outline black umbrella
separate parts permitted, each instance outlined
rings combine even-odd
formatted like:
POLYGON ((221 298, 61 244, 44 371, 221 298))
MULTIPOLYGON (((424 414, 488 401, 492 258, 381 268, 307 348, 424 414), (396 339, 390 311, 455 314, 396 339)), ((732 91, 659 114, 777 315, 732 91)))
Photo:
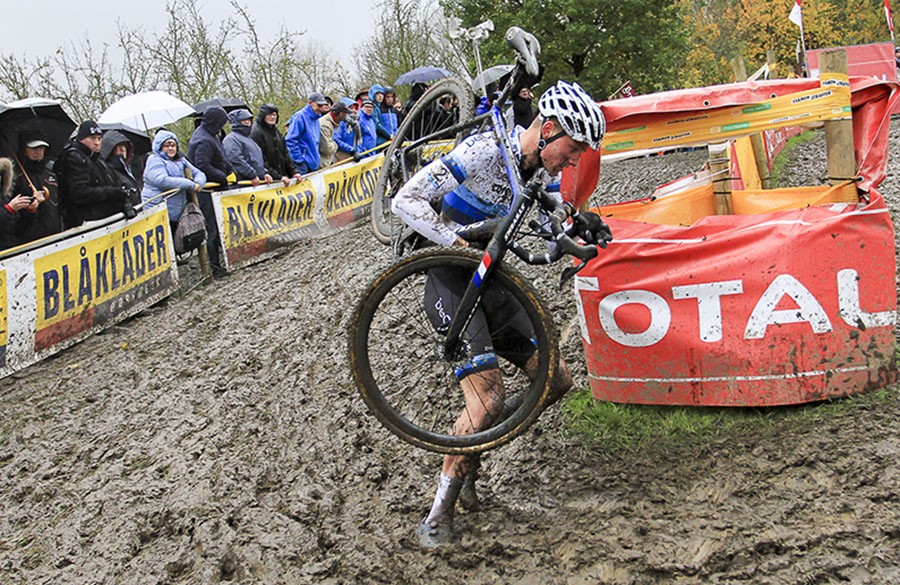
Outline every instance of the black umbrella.
POLYGON ((62 108, 59 101, 45 98, 28 98, 0 105, 0 151, 8 155, 20 153, 19 137, 21 133, 33 131, 41 133, 50 145, 47 156, 52 158, 62 150, 76 127, 75 123, 62 108))
POLYGON ((152 148, 152 139, 148 134, 141 130, 119 123, 99 123, 100 128, 104 131, 104 135, 108 130, 117 130, 132 142, 134 149, 134 154, 138 156, 151 152, 152 148))
POLYGON ((218 106, 223 108, 227 112, 238 109, 250 109, 244 101, 237 98, 211 98, 192 105, 196 111, 196 116, 201 116, 205 110, 211 107, 218 106))

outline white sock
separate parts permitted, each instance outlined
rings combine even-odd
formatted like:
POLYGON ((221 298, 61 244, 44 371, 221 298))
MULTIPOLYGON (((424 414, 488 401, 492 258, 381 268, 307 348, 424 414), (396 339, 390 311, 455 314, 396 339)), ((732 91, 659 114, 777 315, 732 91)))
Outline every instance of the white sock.
POLYGON ((425 521, 426 523, 447 512, 452 514, 453 506, 458 495, 462 480, 441 473, 439 480, 438 487, 431 510, 425 521), (449 510, 446 510, 445 505, 449 495, 453 499, 449 503, 449 510))

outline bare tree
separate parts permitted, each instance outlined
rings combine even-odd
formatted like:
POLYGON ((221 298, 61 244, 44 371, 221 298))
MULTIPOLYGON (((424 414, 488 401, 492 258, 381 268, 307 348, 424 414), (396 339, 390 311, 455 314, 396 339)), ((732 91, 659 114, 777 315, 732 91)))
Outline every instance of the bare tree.
POLYGON ((376 8, 377 16, 373 34, 353 51, 358 77, 363 80, 378 80, 389 83, 403 73, 416 67, 427 65, 441 66, 460 71, 465 71, 463 62, 447 36, 451 24, 435 0, 380 0, 376 8))

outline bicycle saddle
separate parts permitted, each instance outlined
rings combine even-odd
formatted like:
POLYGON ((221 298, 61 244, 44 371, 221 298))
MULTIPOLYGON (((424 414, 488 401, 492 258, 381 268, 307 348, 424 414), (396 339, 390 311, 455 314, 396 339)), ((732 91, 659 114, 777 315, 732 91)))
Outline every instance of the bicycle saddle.
POLYGON ((540 55, 541 51, 540 43, 535 36, 518 27, 513 26, 509 28, 506 34, 506 40, 508 45, 517 52, 517 59, 525 68, 527 73, 532 76, 536 76, 540 75, 540 67, 538 59, 540 55))

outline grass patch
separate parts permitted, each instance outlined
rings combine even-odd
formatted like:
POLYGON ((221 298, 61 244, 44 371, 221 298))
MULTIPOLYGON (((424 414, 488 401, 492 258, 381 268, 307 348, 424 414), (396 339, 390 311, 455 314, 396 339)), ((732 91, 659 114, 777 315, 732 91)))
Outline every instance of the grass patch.
POLYGON ((860 408, 889 404, 900 401, 900 394, 897 384, 867 393, 802 405, 760 408, 669 406, 622 404, 594 401, 589 389, 585 388, 568 396, 562 406, 568 433, 578 436, 588 445, 602 445, 605 451, 621 451, 653 443, 667 444, 709 441, 724 436, 756 429, 761 430, 776 423, 787 422, 800 426, 811 424, 860 408))
POLYGON ((779 188, 783 186, 782 182, 787 166, 793 163, 793 153, 796 148, 803 144, 820 138, 823 135, 817 130, 808 130, 796 136, 792 137, 786 142, 785 146, 775 159, 773 165, 770 176, 771 180, 772 188, 779 188))

